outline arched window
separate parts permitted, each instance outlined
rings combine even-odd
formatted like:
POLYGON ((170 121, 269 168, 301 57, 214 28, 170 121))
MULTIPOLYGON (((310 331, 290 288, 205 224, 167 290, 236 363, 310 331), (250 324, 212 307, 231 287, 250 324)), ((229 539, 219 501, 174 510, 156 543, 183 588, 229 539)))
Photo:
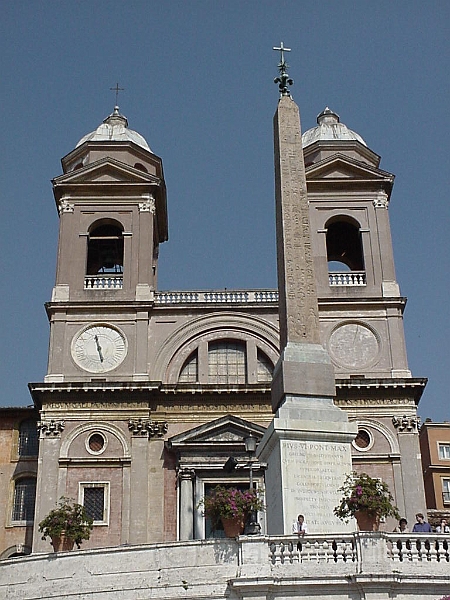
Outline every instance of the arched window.
POLYGON ((34 515, 36 491, 36 477, 22 477, 22 478, 15 480, 14 493, 14 500, 12 514, 12 521, 34 521, 34 515))
POLYGON ((19 428, 18 451, 19 456, 38 456, 39 441, 38 437, 37 424, 34 419, 28 419, 21 422, 19 428))
POLYGON ((124 251, 123 236, 123 228, 116 222, 101 222, 92 229, 89 234, 87 265, 87 275, 108 274, 119 274, 123 272, 123 255, 124 251))
POLYGON ((134 164, 134 168, 135 168, 147 173, 148 171, 146 167, 141 163, 138 162, 134 164))
POLYGON ((245 343, 232 340, 223 340, 210 343, 208 349, 208 382, 219 384, 241 384, 246 383, 246 352, 245 343))
POLYGON ((185 362, 180 372, 179 381, 181 383, 196 383, 198 380, 198 351, 196 350, 191 354, 185 362))
POLYGON ((329 271, 364 271, 364 262, 362 245, 359 225, 355 222, 341 218, 330 223, 327 227, 326 239, 327 251, 327 258, 329 267, 329 271))
POLYGON ((257 381, 263 383, 272 381, 274 367, 270 359, 266 355, 266 354, 259 349, 257 351, 257 381))

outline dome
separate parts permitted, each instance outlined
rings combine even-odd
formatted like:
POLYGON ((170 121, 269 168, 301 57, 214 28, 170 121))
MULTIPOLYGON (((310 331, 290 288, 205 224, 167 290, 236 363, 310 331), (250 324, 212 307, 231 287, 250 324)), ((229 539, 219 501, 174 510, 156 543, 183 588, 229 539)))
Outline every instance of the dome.
POLYGON ((345 124, 340 123, 339 116, 327 107, 318 115, 317 120, 318 126, 308 130, 302 135, 302 143, 303 149, 317 141, 348 141, 355 140, 361 143, 365 146, 367 145, 361 136, 348 128, 345 124))
POLYGON ((150 152, 152 152, 144 138, 138 133, 128 128, 128 122, 125 116, 121 115, 119 112, 119 107, 115 105, 113 114, 110 114, 96 130, 86 135, 77 143, 76 148, 88 141, 104 141, 125 142, 130 141, 150 152))

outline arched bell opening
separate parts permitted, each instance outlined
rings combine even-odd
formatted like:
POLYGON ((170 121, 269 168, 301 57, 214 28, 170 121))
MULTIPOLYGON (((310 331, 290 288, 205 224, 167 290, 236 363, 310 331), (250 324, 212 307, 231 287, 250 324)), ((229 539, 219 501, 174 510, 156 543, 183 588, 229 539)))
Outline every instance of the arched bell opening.
POLYGON ((366 281, 363 248, 359 223, 347 217, 342 216, 334 219, 327 224, 326 240, 328 268, 330 285, 365 285, 366 281))
POLYGON ((85 288, 121 288, 123 281, 124 246, 123 233, 123 228, 121 224, 113 220, 103 220, 93 224, 89 231, 88 241, 86 275, 86 283, 85 288))
POLYGON ((89 233, 87 268, 87 274, 92 275, 102 273, 123 273, 123 232, 122 228, 119 224, 109 223, 102 223, 95 226, 89 233))

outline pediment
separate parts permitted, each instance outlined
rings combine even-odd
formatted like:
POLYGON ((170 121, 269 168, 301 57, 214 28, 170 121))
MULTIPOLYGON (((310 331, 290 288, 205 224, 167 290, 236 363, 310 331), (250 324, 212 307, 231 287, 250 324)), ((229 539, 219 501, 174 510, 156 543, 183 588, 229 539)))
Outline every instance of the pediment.
POLYGON ((306 167, 306 175, 307 181, 326 180, 368 180, 372 181, 377 180, 384 181, 388 180, 391 181, 395 178, 391 173, 381 170, 342 154, 337 154, 306 167))
POLYGON ((243 446, 243 440, 251 434, 256 438, 258 443, 265 432, 265 428, 259 425, 232 415, 228 415, 220 418, 177 435, 169 439, 169 445, 173 448, 196 448, 210 446, 218 447, 238 446, 243 446))
POLYGON ((97 161, 58 177, 53 180, 55 184, 69 184, 108 183, 142 183, 146 184, 159 181, 158 178, 110 157, 106 157, 97 161))

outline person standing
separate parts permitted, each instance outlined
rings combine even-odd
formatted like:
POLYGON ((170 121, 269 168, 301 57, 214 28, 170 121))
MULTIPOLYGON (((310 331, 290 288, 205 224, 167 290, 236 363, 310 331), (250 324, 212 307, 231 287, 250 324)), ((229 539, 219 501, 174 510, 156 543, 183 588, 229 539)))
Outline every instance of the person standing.
POLYGON ((450 528, 448 524, 446 519, 441 519, 440 523, 436 528, 436 533, 450 533, 450 528))
POLYGON ((399 533, 408 533, 409 531, 407 524, 407 520, 405 518, 401 518, 399 521, 398 526, 392 531, 399 533))
POLYGON ((421 513, 417 513, 416 516, 416 522, 413 527, 413 532, 420 533, 431 533, 432 531, 430 524, 424 520, 424 515, 421 513))

